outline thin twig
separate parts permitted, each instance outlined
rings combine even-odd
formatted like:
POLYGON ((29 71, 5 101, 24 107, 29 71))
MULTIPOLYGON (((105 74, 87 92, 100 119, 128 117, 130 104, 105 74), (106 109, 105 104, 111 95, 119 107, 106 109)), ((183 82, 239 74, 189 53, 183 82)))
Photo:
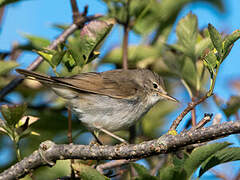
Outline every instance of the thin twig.
MULTIPOLYGON (((191 115, 192 119, 191 122, 192 120, 192 125, 194 128, 197 124, 196 119, 196 110, 194 107, 191 111, 191 115)), ((194 102, 195 98, 193 96, 192 98, 192 102, 194 102)))
MULTIPOLYGON (((79 28, 79 25, 73 24, 72 24, 60 35, 56 38, 48 48, 49 49, 51 50, 56 48, 58 44, 62 43, 74 32, 79 28)), ((7 94, 16 88, 23 80, 23 78, 19 77, 18 77, 13 80, 7 85, 3 88, 1 89, 0 94, 0 100, 4 98, 7 94)), ((33 62, 30 66, 28 66, 27 70, 34 70, 42 63, 43 59, 41 56, 38 56, 33 62)), ((82 26, 87 22, 95 19, 101 17, 101 15, 96 15, 92 16, 89 16, 82 19, 82 26)))
POLYGON ((4 6, 0 8, 0 29, 1 27, 1 26, 4 14, 5 8, 5 6, 4 6))
POLYGON ((160 168, 164 165, 167 160, 167 156, 165 154, 158 162, 155 167, 151 170, 150 174, 153 176, 156 176, 158 171, 159 171, 160 168))
POLYGON ((129 27, 126 25, 124 25, 124 29, 123 44, 123 52, 122 56, 123 60, 122 59, 123 63, 123 69, 128 69, 128 41, 129 31, 129 27))
POLYGON ((200 122, 195 126, 192 127, 192 129, 198 129, 203 127, 206 123, 210 122, 213 115, 214 114, 204 114, 204 116, 200 122))
POLYGON ((128 42, 129 34, 130 26, 129 28, 130 17, 129 12, 130 14, 129 10, 130 2, 132 0, 127 0, 126 9, 126 13, 127 13, 126 17, 126 21, 123 25, 124 31, 123 39, 122 56, 123 65, 123 69, 128 69, 128 42))
POLYGON ((194 108, 199 104, 206 100, 209 96, 207 93, 206 95, 197 101, 189 103, 189 104, 177 118, 175 119, 170 128, 170 130, 176 130, 176 128, 177 128, 179 124, 186 115, 194 108))

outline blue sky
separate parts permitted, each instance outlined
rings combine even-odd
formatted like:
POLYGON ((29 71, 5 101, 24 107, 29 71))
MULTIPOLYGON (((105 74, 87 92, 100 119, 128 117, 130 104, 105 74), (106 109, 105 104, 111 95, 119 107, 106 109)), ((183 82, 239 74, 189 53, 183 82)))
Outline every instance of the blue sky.
MULTIPOLYGON (((17 41, 21 43, 26 41, 21 34, 23 33, 27 33, 48 38, 52 40, 61 32, 51 27, 52 24, 70 24, 72 21, 71 9, 69 0, 27 0, 22 2, 8 6, 6 10, 0 34, 0 50, 10 50, 13 43, 17 41)), ((224 2, 226 6, 226 12, 222 14, 207 3, 196 3, 186 6, 180 14, 179 19, 189 13, 190 11, 198 16, 199 26, 201 28, 206 27, 208 23, 213 24, 219 31, 223 31, 229 33, 239 28, 240 12, 239 14, 240 0, 225 0, 224 2)), ((237 41, 230 54, 223 64, 224 68, 220 69, 219 75, 216 84, 215 92, 226 100, 231 95, 235 93, 229 86, 228 81, 240 77, 240 73, 239 69, 240 65, 240 53, 239 49, 240 41, 237 41)), ((89 5, 89 14, 94 14, 98 13, 103 14, 106 12, 105 4, 98 0, 79 0, 80 10, 82 10, 85 5, 89 5)), ((108 39, 107 44, 103 47, 103 51, 121 44, 121 40, 122 32, 120 28, 115 28, 112 33, 112 34, 108 39)), ((26 67, 31 63, 35 56, 33 53, 25 53, 20 58, 20 63, 21 67, 26 67)), ((139 43, 141 39, 132 33, 130 35, 130 43, 133 44, 139 43)), ((172 32, 169 42, 173 42, 175 39, 175 32, 172 32)))
MULTIPOLYGON (((68 24, 72 22, 71 9, 69 1, 50 0, 28 0, 12 5, 7 7, 1 30, 0 39, 0 50, 9 50, 14 42, 25 42, 25 39, 20 34, 27 33, 48 38, 53 40, 60 32, 50 26, 55 23, 64 24, 68 24)), ((239 24, 240 14, 238 8, 240 4, 240 0, 225 0, 226 12, 223 14, 206 3, 196 3, 186 6, 180 14, 179 19, 191 11, 198 16, 199 26, 201 28, 206 27, 208 23, 212 24, 220 31, 224 31, 229 33, 239 28, 239 24)), ((237 42, 228 57, 223 64, 224 68, 220 71, 216 86, 215 92, 219 93, 226 99, 233 93, 226 82, 230 79, 240 77, 240 72, 238 68, 240 65, 238 58, 240 55, 240 50, 238 52, 239 42, 237 42)), ((93 14, 97 13, 104 14, 106 10, 105 4, 98 0, 81 0, 79 4, 81 11, 85 5, 89 5, 89 14, 93 14)), ((112 33, 112 36, 109 36, 107 43, 104 47, 103 51, 109 48, 115 47, 121 43, 121 38, 122 32, 120 28, 115 28, 112 33)), ((23 68, 29 65, 34 58, 35 55, 31 53, 26 53, 20 57, 20 63, 23 68)), ((132 33, 130 36, 130 43, 133 44, 140 42, 140 38, 132 33)), ((175 39, 175 32, 173 32, 169 42, 173 42, 175 39)))

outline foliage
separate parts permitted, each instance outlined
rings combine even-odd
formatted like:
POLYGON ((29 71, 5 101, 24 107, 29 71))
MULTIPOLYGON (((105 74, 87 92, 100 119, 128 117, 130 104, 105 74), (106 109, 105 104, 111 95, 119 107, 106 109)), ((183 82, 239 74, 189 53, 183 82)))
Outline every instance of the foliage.
MULTIPOLYGON (((115 64, 118 68, 122 68, 122 46, 107 50, 106 54, 101 54, 101 48, 109 34, 115 24, 124 27, 127 23, 131 31, 144 39, 148 39, 147 43, 128 46, 128 60, 129 68, 148 68, 163 76, 165 80, 166 88, 170 94, 181 86, 184 86, 190 98, 198 98, 205 94, 212 95, 220 67, 225 68, 223 63, 229 54, 234 44, 240 37, 240 31, 237 30, 228 35, 223 35, 210 23, 207 28, 199 30, 197 16, 190 13, 176 22, 180 12, 185 6, 198 0, 184 0, 180 1, 168 0, 103 0, 107 8, 107 13, 104 18, 90 22, 74 33, 63 43, 53 50, 49 50, 50 40, 45 38, 23 33, 28 43, 18 45, 16 49, 23 52, 31 51, 44 58, 44 62, 35 70, 42 73, 53 73, 57 76, 67 76, 77 74, 81 72, 96 71, 98 65, 115 64), (169 35, 173 30, 174 24, 176 24, 176 42, 168 44, 169 35), (210 80, 210 86, 207 85, 210 80)), ((65 102, 42 86, 27 79, 14 91, 26 104, 11 106, 11 102, 6 99, 1 104, 1 113, 3 118, 0 122, 0 134, 9 136, 16 150, 18 160, 32 153, 43 140, 51 139, 59 143, 67 143, 67 120, 65 102), (23 137, 28 146, 21 145, 23 137), (40 136, 30 136, 34 134, 40 136)), ((151 170, 138 163, 130 164, 136 172, 136 179, 190 179, 200 169, 198 174, 200 178, 208 170, 222 163, 239 160, 239 147, 231 147, 229 142, 207 144, 194 149, 190 153, 185 150, 180 152, 181 157, 175 154, 168 155, 167 160, 156 172, 156 176, 151 174, 151 170)), ((143 119, 139 126, 137 133, 138 141, 155 138, 163 134, 162 127, 169 118, 169 114, 176 111, 177 106, 167 102, 159 102, 143 119)), ((19 66, 18 62, 11 60, 9 55, 1 51, 0 72, 0 87, 4 86, 16 76, 12 71, 15 67, 19 66)), ((82 179, 110 179, 97 171, 88 164, 79 162, 73 164, 73 168, 82 179)), ((227 117, 237 114, 240 107, 239 96, 233 96, 225 103, 218 103, 219 107, 227 117)), ((74 143, 89 143, 89 139, 85 129, 74 116, 73 119, 73 135, 74 143)), ((69 163, 61 161, 54 171, 48 167, 36 172, 37 179, 42 176, 43 171, 46 177, 56 178, 58 174, 62 174, 62 169, 69 168, 69 163), (53 172, 57 173, 53 176, 53 172)), ((207 2, 220 9, 224 9, 222 1, 199 0, 199 2, 207 2)), ((154 166, 154 159, 148 158, 145 163, 150 167, 154 166)), ((104 143, 109 144, 114 143, 108 137, 103 135, 104 143)), ((4 0, 0 2, 0 6, 18 1, 10 1, 4 0)), ((68 25, 55 25, 58 29, 65 30, 68 25)), ((128 135, 125 131, 121 131, 118 135, 127 137, 128 135)), ((12 161, 5 165, 3 169, 9 166, 12 161)), ((1 149, 7 148, 0 146, 1 149)))

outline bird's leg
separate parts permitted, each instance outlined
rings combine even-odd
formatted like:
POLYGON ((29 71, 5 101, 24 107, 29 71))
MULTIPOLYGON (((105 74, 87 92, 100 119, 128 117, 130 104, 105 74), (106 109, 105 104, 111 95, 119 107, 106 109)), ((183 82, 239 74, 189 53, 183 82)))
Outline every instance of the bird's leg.
POLYGON ((98 128, 98 129, 106 134, 107 134, 112 137, 118 140, 123 143, 128 144, 128 142, 122 138, 112 133, 107 130, 102 128, 98 128))
POLYGON ((103 144, 98 137, 99 133, 98 131, 93 131, 92 134, 93 135, 95 139, 98 144, 103 145, 103 144))

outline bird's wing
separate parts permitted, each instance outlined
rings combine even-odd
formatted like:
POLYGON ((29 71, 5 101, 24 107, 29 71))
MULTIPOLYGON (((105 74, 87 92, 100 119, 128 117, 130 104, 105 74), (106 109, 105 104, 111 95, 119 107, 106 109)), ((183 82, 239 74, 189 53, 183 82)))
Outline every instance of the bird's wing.
POLYGON ((59 83, 68 85, 74 89, 99 94, 105 95, 116 98, 130 99, 131 98, 135 95, 140 87, 133 81, 128 76, 123 76, 123 75, 120 70, 111 71, 100 73, 84 73, 67 78, 54 77, 52 79, 59 83))
POLYGON ((81 74, 69 77, 54 77, 48 76, 31 71, 20 69, 16 69, 17 72, 26 76, 34 77, 34 79, 44 84, 54 87, 61 87, 70 88, 74 90, 89 92, 93 93, 100 94, 116 98, 129 99, 133 98, 133 97, 137 92, 140 88, 140 86, 132 80, 131 76, 133 75, 133 71, 125 71, 125 75, 123 75, 122 70, 118 70, 108 71, 101 73, 96 73, 92 72, 86 73, 81 73, 81 74))

